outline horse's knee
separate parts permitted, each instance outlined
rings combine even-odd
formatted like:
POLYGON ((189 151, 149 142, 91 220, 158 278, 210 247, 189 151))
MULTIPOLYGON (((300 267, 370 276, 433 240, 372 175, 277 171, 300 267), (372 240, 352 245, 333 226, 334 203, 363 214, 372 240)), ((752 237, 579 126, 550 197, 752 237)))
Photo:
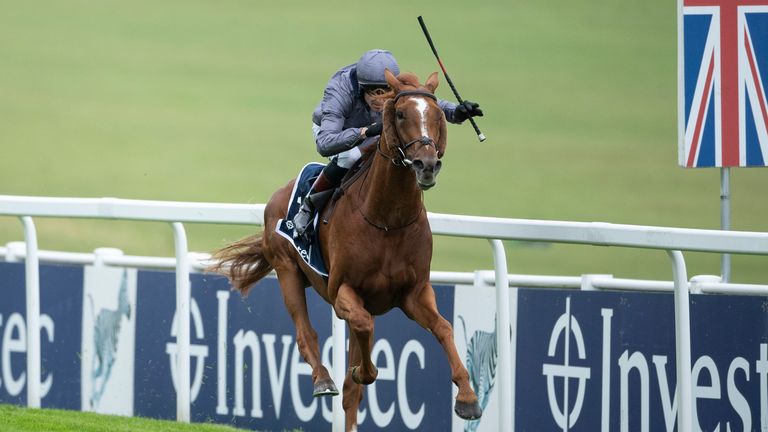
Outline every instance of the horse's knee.
POLYGON ((371 315, 364 311, 352 314, 349 318, 348 323, 352 332, 358 335, 368 335, 372 333, 374 328, 374 323, 371 315))

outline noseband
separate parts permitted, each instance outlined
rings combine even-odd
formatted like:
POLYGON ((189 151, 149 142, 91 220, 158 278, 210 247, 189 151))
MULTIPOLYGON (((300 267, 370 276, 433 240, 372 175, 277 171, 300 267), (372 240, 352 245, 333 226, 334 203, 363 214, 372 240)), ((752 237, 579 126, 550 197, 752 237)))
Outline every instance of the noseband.
MULTIPOLYGON (((378 152, 386 158, 391 160, 394 165, 399 166, 407 167, 411 166, 413 162, 405 156, 405 152, 409 147, 416 143, 420 143, 426 146, 430 145, 436 148, 436 145, 432 137, 422 136, 406 143, 390 147, 397 150, 398 154, 396 157, 391 157, 382 152, 380 146, 381 140, 379 140, 379 145, 378 152)), ((435 95, 426 91, 416 90, 410 90, 398 93, 394 98, 394 103, 396 104, 399 98, 407 96, 422 96, 430 98, 437 102, 437 99, 435 95)))

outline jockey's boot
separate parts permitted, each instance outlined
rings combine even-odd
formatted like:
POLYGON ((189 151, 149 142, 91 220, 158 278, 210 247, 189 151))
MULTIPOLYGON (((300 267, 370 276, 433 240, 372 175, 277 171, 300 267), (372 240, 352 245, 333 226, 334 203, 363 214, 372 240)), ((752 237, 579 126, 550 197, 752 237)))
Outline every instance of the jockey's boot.
POLYGON ((335 159, 324 167, 307 194, 303 199, 301 206, 293 219, 294 229, 294 237, 296 238, 304 235, 307 231, 314 219, 315 214, 318 210, 322 209, 331 196, 334 188, 339 184, 348 170, 347 168, 338 167, 335 159))
POLYGON ((315 192, 307 195, 302 201, 302 205, 293 220, 294 228, 294 238, 299 237, 306 234, 318 210, 322 209, 333 194, 333 188, 319 192, 315 192))

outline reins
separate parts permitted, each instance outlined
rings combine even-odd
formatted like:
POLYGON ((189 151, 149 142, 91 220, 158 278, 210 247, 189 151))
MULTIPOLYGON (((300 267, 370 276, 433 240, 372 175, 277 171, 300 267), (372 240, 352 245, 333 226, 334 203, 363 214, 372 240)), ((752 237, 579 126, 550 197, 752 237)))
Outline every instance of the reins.
MULTIPOLYGON (((373 221, 363 212, 360 206, 357 206, 356 208, 358 212, 368 224, 378 229, 386 232, 399 230, 407 227, 415 223, 420 217, 424 210, 423 199, 423 190, 421 196, 421 203, 420 210, 414 219, 403 225, 396 227, 392 228, 386 225, 380 224, 373 221)), ((365 171, 365 174, 361 182, 360 188, 358 190, 358 202, 361 202, 361 197, 363 189, 369 173, 370 173, 370 169, 365 171)))

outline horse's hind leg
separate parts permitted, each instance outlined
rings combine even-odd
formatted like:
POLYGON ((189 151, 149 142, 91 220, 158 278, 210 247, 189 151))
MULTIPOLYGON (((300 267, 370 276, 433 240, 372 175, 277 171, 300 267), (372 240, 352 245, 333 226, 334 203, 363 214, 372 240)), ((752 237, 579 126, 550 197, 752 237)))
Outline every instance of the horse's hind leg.
POLYGON ((305 281, 298 268, 290 269, 277 269, 278 278, 285 305, 294 323, 296 330, 296 339, 299 350, 303 358, 312 367, 313 391, 313 396, 338 396, 338 391, 327 369, 322 365, 317 334, 309 319, 306 302, 305 281))
POLYGON ((452 381, 457 385, 458 389, 454 410, 459 417, 466 419, 477 419, 483 414, 476 395, 469 382, 469 375, 458 355, 453 338, 453 330, 449 322, 442 317, 437 309, 434 290, 428 282, 422 289, 417 289, 404 300, 402 307, 403 311, 412 319, 425 328, 431 331, 443 348, 447 356, 450 365, 452 376, 452 381))

